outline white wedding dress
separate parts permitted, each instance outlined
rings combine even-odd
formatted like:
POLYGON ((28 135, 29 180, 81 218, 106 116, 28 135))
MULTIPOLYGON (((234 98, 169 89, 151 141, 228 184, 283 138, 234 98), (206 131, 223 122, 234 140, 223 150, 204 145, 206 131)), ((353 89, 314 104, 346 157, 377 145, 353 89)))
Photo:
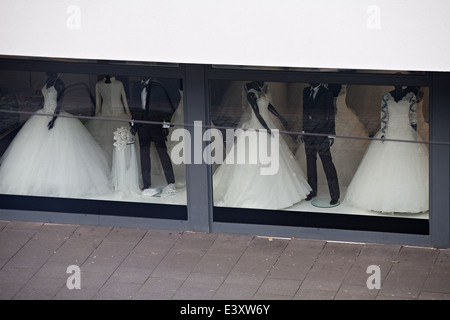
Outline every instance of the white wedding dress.
POLYGON ((427 146, 422 143, 413 143, 422 141, 419 134, 410 125, 417 124, 416 117, 416 102, 414 93, 409 93, 401 100, 396 102, 390 93, 384 93, 382 99, 382 127, 374 138, 381 138, 384 133, 386 139, 394 139, 412 141, 406 142, 372 140, 348 188, 345 201, 363 209, 380 212, 391 213, 417 213, 429 211, 429 158, 427 146))
MULTIPOLYGON (((282 209, 287 208, 305 199, 311 190, 303 172, 283 138, 279 135, 279 147, 276 151, 278 156, 278 170, 272 174, 262 174, 261 169, 269 167, 258 157, 260 139, 258 144, 250 144, 246 135, 247 130, 257 129, 264 129, 253 111, 249 119, 241 124, 244 131, 236 134, 235 141, 224 161, 213 174, 213 191, 215 205, 220 206, 268 209, 282 209), (237 163, 237 158, 240 154, 241 150, 245 150, 247 161, 243 164, 237 163), (255 159, 255 164, 248 163, 250 158, 255 159)), ((257 104, 261 115, 270 129, 277 129, 270 116, 268 108, 269 98, 263 93, 254 91, 258 97, 257 104)), ((270 151, 272 140, 267 132, 258 136, 267 139, 267 147, 270 151)))
POLYGON ((52 129, 48 129, 47 125, 52 118, 57 104, 57 91, 53 86, 47 89, 44 85, 42 92, 44 99, 44 107, 31 116, 10 144, 0 160, 0 193, 7 194, 59 197, 85 197, 105 194, 112 191, 109 166, 104 153, 85 127, 78 119, 69 117, 69 113, 61 111, 52 129))

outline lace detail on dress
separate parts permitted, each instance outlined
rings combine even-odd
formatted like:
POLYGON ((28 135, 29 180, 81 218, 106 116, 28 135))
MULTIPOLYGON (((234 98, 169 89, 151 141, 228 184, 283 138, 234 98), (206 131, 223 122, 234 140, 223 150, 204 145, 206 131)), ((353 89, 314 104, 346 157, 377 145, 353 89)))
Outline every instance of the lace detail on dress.
MULTIPOLYGON (((388 102, 389 100, 393 99, 392 95, 388 92, 382 95, 381 112, 381 131, 384 135, 388 128, 389 117, 388 102)), ((412 129, 413 127, 416 131, 417 125, 417 108, 416 97, 413 92, 410 92, 404 96, 400 101, 404 100, 408 101, 410 105, 409 108, 409 118, 412 129)))

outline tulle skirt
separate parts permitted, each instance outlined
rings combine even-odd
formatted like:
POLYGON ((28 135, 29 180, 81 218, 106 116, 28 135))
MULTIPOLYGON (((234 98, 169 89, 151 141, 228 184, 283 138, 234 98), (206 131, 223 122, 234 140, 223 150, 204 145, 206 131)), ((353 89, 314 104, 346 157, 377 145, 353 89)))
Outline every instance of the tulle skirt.
POLYGON ((57 119, 53 128, 48 131, 47 124, 53 118, 49 116, 33 115, 24 125, 7 149, 1 159, 0 174, 0 193, 9 194, 61 197, 81 197, 106 194, 112 191, 109 166, 103 150, 99 146, 88 131, 78 119, 65 117, 69 113, 61 112, 61 116, 57 119))
MULTIPOLYGON (((224 161, 215 172, 213 178, 214 185, 213 192, 215 204, 221 206, 253 208, 268 209, 280 209, 287 208, 305 199, 312 189, 307 182, 304 174, 283 138, 279 138, 279 148, 273 148, 278 156, 278 162, 272 153, 270 164, 257 156, 261 146, 249 144, 244 134, 237 136, 236 142, 224 161), (241 164, 237 161, 240 151, 245 149, 246 162, 241 164), (230 158, 235 160, 230 162, 230 158)), ((266 132, 268 146, 274 142, 266 132)))
MULTIPOLYGON (((360 208, 374 211, 390 213, 417 213, 429 211, 429 162, 428 149, 423 143, 419 143, 373 140, 370 144, 348 188, 345 200, 360 208)), ((417 132, 410 128, 397 128, 392 126, 385 139, 403 139, 411 141, 421 141, 417 132)), ((375 137, 381 138, 381 131, 375 137)))

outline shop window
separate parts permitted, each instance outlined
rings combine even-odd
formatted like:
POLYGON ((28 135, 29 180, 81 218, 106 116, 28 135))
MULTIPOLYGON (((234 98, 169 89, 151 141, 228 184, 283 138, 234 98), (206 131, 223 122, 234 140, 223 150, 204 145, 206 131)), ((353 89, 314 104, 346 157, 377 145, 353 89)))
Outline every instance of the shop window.
POLYGON ((181 78, 104 74, 3 70, 0 73, 0 194, 10 196, 23 196, 162 204, 186 205, 186 185, 184 165, 171 159, 173 145, 171 138, 173 131, 184 124, 182 84, 181 78))
MULTIPOLYGON (((210 111, 212 123, 219 129, 225 151, 222 159, 213 164, 213 193, 216 221, 229 222, 245 222, 296 225, 295 219, 308 216, 300 225, 316 227, 309 217, 333 220, 331 216, 338 214, 355 217, 405 218, 404 222, 414 220, 428 221, 429 214, 429 88, 404 85, 369 85, 325 83, 210 80, 210 111), (263 221, 266 212, 270 222, 263 221), (235 212, 239 212, 235 218, 231 218, 235 212), (245 217, 257 217, 252 220, 245 217)), ((357 229, 372 228, 361 222, 357 229)), ((388 230, 387 223, 383 222, 384 226, 376 230, 388 230)))

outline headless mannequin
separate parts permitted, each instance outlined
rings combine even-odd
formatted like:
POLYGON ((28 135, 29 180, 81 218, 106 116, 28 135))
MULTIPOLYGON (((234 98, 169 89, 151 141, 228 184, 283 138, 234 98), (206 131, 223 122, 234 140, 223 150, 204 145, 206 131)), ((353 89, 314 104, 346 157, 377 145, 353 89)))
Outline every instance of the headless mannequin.
MULTIPOLYGON (((303 128, 304 132, 315 133, 322 135, 335 135, 334 119, 335 111, 332 92, 319 83, 310 83, 310 87, 306 87, 303 92, 303 128)), ((306 199, 308 201, 317 196, 318 181, 317 180, 317 153, 321 160, 326 177, 331 198, 330 204, 333 205, 337 204, 340 196, 339 184, 336 169, 332 160, 330 147, 333 145, 335 139, 324 136, 303 136, 301 140, 305 143, 308 182, 313 190, 306 199)))
MULTIPOLYGON (((143 183, 143 189, 148 189, 151 185, 151 167, 150 152, 151 142, 154 142, 159 157, 161 161, 167 184, 173 184, 175 181, 172 163, 167 150, 166 140, 168 133, 168 128, 163 128, 161 124, 135 124, 132 132, 137 132, 139 135, 141 151, 141 164, 143 183)), ((151 78, 143 78, 141 81, 141 97, 142 107, 141 120, 156 121, 160 122, 169 121, 171 116, 151 109, 150 100, 152 92, 152 86, 159 83, 151 78)))
POLYGON ((49 130, 51 130, 52 129, 59 114, 61 110, 61 106, 59 103, 61 99, 63 93, 65 89, 65 86, 62 80, 60 79, 58 74, 54 72, 46 72, 47 77, 46 84, 47 85, 45 85, 47 89, 51 88, 53 86, 57 92, 57 102, 58 104, 54 112, 54 114, 52 119, 47 125, 49 130))

